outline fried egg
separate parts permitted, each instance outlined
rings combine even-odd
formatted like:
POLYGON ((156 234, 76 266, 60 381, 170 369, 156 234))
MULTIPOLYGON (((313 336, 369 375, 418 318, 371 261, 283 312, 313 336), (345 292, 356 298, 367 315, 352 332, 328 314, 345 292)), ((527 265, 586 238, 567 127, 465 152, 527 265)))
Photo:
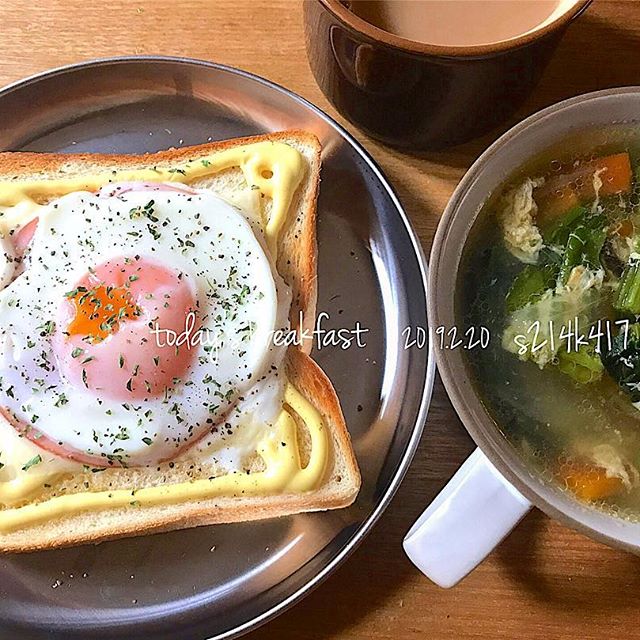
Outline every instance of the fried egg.
POLYGON ((80 191, 61 197, 38 211, 38 219, 14 234, 12 246, 2 245, 7 259, 24 250, 20 274, 0 291, 0 405, 12 427, 47 452, 90 466, 142 466, 172 459, 193 447, 226 435, 251 399, 266 389, 271 401, 262 404, 261 421, 274 420, 282 405, 282 385, 277 381, 284 354, 272 341, 273 332, 286 327, 291 294, 274 269, 259 220, 204 190, 123 185, 95 194, 80 191))

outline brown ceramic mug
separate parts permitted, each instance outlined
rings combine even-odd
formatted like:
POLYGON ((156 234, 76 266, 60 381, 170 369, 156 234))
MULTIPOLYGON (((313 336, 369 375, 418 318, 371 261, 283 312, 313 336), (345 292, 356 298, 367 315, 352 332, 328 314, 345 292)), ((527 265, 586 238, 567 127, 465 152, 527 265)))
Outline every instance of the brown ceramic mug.
POLYGON ((350 11, 347 0, 304 0, 304 16, 307 52, 311 69, 321 89, 339 112, 369 135, 391 145, 416 150, 438 149, 467 141, 488 131, 511 116, 534 88, 547 62, 569 23, 584 11, 592 0, 575 0, 554 20, 524 35, 502 42, 487 45, 459 46, 432 45, 406 39, 383 30, 367 22, 350 11))

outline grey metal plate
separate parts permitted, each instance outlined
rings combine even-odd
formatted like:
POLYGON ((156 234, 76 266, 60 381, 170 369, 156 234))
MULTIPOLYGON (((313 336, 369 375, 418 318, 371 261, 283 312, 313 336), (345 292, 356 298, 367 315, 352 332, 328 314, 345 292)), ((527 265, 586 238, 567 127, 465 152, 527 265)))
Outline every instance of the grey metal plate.
POLYGON ((348 509, 249 523, 199 528, 54 551, 0 557, 0 637, 43 638, 223 638, 243 633, 292 604, 340 563, 364 536, 390 500, 410 461, 423 427, 435 370, 429 344, 405 349, 403 328, 426 327, 425 264, 421 251, 400 204, 377 167, 351 137, 321 111, 286 90, 244 72, 198 61, 152 57, 103 60, 60 69, 18 83, 0 92, 0 150, 137 153, 287 128, 302 128, 316 133, 324 148, 319 213, 319 310, 329 313, 324 328, 353 327, 358 320, 368 330, 365 348, 316 347, 315 356, 337 388, 363 476, 363 486, 357 502, 348 509))

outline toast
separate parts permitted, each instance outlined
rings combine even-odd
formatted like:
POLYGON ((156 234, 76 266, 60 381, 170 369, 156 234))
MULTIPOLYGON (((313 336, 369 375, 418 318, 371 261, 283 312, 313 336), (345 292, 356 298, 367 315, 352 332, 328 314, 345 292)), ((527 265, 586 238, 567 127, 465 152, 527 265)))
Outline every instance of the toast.
MULTIPOLYGON (((122 537, 209 524, 237 522, 347 506, 354 501, 360 486, 360 475, 338 399, 329 379, 307 353, 311 347, 310 342, 301 347, 289 346, 285 358, 285 369, 289 381, 320 415, 328 432, 329 456, 321 483, 311 491, 258 495, 220 495, 216 497, 140 507, 118 507, 86 510, 0 533, 0 551, 27 551, 93 542, 122 537)), ((227 150, 259 142, 281 142, 297 150, 304 159, 304 175, 290 203, 284 224, 278 236, 276 270, 292 290, 290 321, 293 329, 313 328, 317 295, 316 268, 316 211, 320 166, 320 144, 313 135, 300 131, 288 131, 268 135, 230 140, 136 156, 96 154, 67 155, 12 152, 0 153, 0 183, 51 180, 114 171, 176 166, 182 162, 203 157, 213 158, 227 150)), ((211 469, 193 470, 177 464, 170 468, 119 469, 110 474, 109 489, 163 485, 199 480, 198 474, 212 475, 211 469)), ((242 170, 235 166, 189 182, 190 187, 209 190, 226 200, 233 200, 248 187, 242 170)), ((300 459, 309 460, 311 441, 303 421, 293 412, 299 435, 300 459)), ((81 491, 77 479, 65 478, 64 492, 72 493, 81 491)), ((89 491, 103 490, 101 474, 95 474, 89 491)), ((267 199, 262 208, 268 219, 271 201, 267 199)), ((42 203, 54 198, 43 195, 38 198, 42 203)), ((37 498, 46 502, 47 494, 37 498)))

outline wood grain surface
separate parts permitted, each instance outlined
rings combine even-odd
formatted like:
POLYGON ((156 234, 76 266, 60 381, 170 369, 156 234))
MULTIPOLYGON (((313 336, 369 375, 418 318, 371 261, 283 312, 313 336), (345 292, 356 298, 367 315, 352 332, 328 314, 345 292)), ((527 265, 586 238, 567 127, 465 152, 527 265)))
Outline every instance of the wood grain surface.
MULTIPOLYGON (((303 640, 321 638, 365 639, 370 638, 461 640, 480 638, 572 639, 640 638, 640 617, 636 600, 640 583, 640 558, 597 544, 533 511, 483 565, 453 590, 442 590, 429 583, 402 554, 401 539, 415 518, 444 485, 474 447, 438 382, 422 443, 411 468, 394 501, 368 539, 338 572, 296 607, 251 635, 251 639, 303 640)), ((5 0, 0 3, 0 85, 46 69, 91 58, 127 54, 165 54, 189 56, 233 65, 272 79, 305 97, 338 119, 362 142, 388 174, 428 251, 437 222, 451 192, 469 164, 501 131, 449 152, 412 157, 374 143, 337 115, 316 86, 305 59, 301 4, 298 0, 159 0, 91 2, 84 0, 5 0)), ((640 83, 640 1, 596 0, 584 16, 569 29, 536 91, 513 121, 561 99, 595 89, 640 83)))

